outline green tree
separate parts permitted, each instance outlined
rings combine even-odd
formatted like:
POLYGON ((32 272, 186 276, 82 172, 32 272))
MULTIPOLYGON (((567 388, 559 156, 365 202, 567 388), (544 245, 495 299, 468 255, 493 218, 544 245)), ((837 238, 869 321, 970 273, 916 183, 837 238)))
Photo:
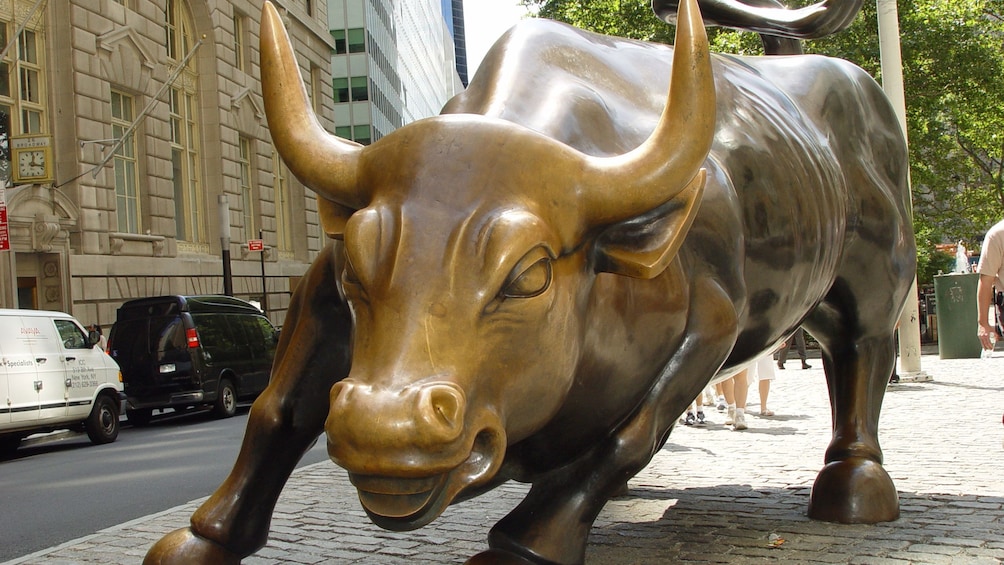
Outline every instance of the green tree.
MULTIPOLYGON (((934 250, 935 243, 963 240, 970 249, 978 247, 987 228, 1004 216, 1004 43, 1004 0, 898 0, 915 216, 914 221, 918 242, 921 284, 930 281, 929 277, 944 260, 934 250)), ((666 43, 672 42, 672 29, 652 15, 648 0, 523 0, 524 4, 539 9, 539 15, 603 33, 666 43)), ((881 81, 876 3, 865 2, 852 27, 822 40, 804 41, 805 52, 839 57, 855 62, 881 81)), ((755 34, 724 30, 711 30, 712 50, 745 55, 761 54, 760 40, 755 34)), ((801 1, 791 5, 802 6, 809 2, 801 1)))

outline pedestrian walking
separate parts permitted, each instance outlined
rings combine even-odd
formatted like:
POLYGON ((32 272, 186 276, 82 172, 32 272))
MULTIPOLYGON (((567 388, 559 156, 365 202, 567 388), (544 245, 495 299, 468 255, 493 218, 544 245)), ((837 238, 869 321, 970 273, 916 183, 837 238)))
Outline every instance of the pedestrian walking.
POLYGON ((791 337, 785 341, 778 351, 778 356, 777 363, 778 369, 785 369, 784 365, 792 342, 794 341, 796 349, 801 360, 802 370, 812 368, 807 362, 807 358, 804 334, 804 330, 800 325, 791 337))
POLYGON ((998 298, 1000 292, 1004 287, 1004 221, 1000 221, 989 229, 984 239, 977 268, 979 275, 977 291, 978 324, 977 335, 984 350, 993 351, 997 337, 997 322, 991 327, 990 320, 990 309, 994 305, 995 319, 1001 302, 998 298))

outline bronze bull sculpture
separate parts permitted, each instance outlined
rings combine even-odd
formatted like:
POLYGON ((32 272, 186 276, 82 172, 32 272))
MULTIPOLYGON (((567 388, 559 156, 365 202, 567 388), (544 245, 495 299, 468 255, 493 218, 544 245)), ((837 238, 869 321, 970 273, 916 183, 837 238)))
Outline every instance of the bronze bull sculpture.
POLYGON ((472 497, 510 479, 533 483, 525 500, 490 531, 489 548, 470 563, 582 563, 590 526, 606 501, 662 447, 679 415, 713 377, 746 364, 804 325, 820 343, 832 403, 833 437, 811 495, 809 516, 828 521, 874 523, 898 518, 897 491, 882 465, 877 429, 882 398, 893 366, 895 324, 914 277, 916 262, 907 184, 907 158, 903 133, 879 86, 860 69, 843 61, 813 56, 743 58, 711 55, 695 0, 680 4, 676 49, 597 35, 552 22, 528 20, 495 45, 469 89, 448 104, 443 115, 409 124, 366 148, 327 134, 314 117, 291 47, 274 8, 266 3, 262 25, 262 73, 267 116, 275 145, 292 171, 318 194, 323 227, 334 242, 316 259, 293 297, 268 390, 254 403, 240 456, 227 480, 192 516, 191 527, 168 534, 148 552, 148 563, 232 563, 264 546, 275 501, 299 458, 324 429, 331 458, 347 470, 368 515, 381 527, 404 531, 430 523, 452 502, 472 497))

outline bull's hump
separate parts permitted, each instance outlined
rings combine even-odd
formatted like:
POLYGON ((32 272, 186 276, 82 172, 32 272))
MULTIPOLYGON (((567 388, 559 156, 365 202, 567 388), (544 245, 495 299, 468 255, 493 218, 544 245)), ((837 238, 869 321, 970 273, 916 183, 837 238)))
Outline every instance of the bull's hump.
POLYGON ((667 46, 596 34, 550 20, 534 19, 521 22, 508 31, 489 52, 467 90, 444 107, 444 113, 476 113, 520 124, 591 155, 602 156, 622 154, 636 147, 651 133, 665 104, 671 67, 672 49, 667 46))

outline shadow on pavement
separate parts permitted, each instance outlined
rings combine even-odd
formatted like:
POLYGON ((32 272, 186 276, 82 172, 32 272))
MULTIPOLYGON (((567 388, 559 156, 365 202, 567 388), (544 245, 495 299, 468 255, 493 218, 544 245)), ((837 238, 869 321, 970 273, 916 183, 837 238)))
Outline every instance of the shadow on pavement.
POLYGON ((950 563, 981 563, 1004 557, 1004 538, 998 518, 1004 498, 972 495, 959 496, 900 492, 901 516, 897 521, 870 525, 837 524, 810 520, 806 515, 811 489, 804 487, 754 489, 747 485, 721 485, 705 488, 667 489, 631 488, 629 494, 609 502, 591 531, 586 565, 619 565, 673 562, 723 563, 754 563, 779 560, 786 563, 810 563, 821 555, 846 555, 846 563, 878 563, 884 559, 916 562, 908 548, 918 544, 934 553, 944 553, 950 563))

